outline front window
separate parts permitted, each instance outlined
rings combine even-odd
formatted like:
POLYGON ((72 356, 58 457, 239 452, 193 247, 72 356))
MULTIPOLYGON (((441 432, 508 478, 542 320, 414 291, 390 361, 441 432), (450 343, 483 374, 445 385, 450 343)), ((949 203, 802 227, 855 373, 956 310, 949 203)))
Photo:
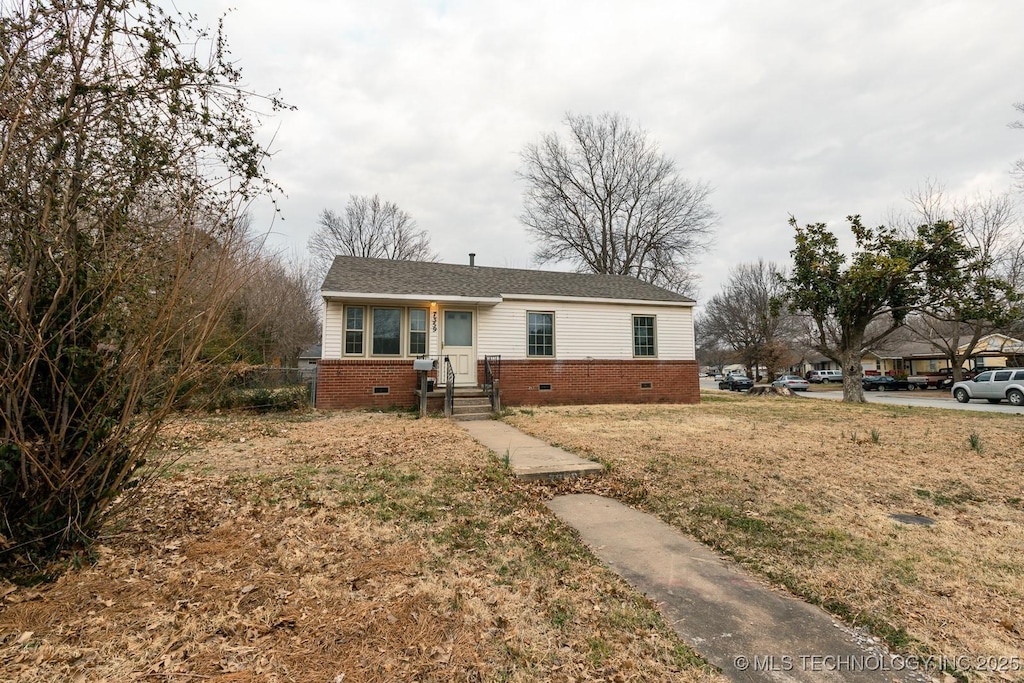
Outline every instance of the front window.
POLYGON ((363 355, 364 323, 364 309, 360 307, 347 306, 345 309, 345 355, 363 355))
POLYGON ((391 308, 373 308, 372 355, 401 355, 401 309, 391 308))
POLYGON ((426 355, 427 351, 427 311, 423 309, 409 309, 409 355, 414 356, 426 355))
POLYGON ((549 312, 528 312, 528 356, 549 357, 554 357, 553 336, 553 330, 554 314, 549 312))
POLYGON ((655 316, 633 316, 633 345, 635 357, 656 357, 655 316))

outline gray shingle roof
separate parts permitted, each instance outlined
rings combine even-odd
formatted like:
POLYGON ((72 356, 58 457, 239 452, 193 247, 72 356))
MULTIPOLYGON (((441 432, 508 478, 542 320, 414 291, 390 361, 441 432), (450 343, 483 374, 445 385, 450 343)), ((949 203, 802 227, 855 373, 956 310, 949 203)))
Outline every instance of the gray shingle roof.
POLYGON ((337 256, 320 289, 324 292, 340 292, 389 295, 459 296, 478 298, 497 298, 503 295, 525 295, 615 299, 693 303, 692 299, 629 276, 573 273, 422 262, 337 256))

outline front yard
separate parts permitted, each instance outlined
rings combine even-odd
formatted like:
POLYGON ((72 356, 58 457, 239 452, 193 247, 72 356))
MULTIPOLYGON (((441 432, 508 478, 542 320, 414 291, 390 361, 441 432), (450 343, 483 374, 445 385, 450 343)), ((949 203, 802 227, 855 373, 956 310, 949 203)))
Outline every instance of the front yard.
POLYGON ((1024 629, 1024 418, 1013 416, 877 405, 852 406, 818 400, 768 399, 717 393, 705 394, 702 406, 640 407, 588 407, 517 411, 508 421, 531 434, 608 465, 611 474, 599 481, 575 486, 617 498, 654 514, 736 559, 765 578, 851 622, 867 626, 899 652, 973 658, 980 656, 1011 658, 1007 673, 1015 680, 1023 676, 1024 629), (898 523, 890 515, 922 515, 935 521, 932 526, 898 523))
POLYGON ((149 496, 112 528, 96 551, 93 565, 71 570, 49 585, 17 586, 0 579, 0 681, 216 681, 220 682, 501 681, 723 681, 664 625, 653 604, 601 566, 542 505, 543 490, 516 484, 499 458, 473 442, 461 428, 443 419, 416 420, 407 415, 342 413, 327 416, 193 418, 166 430, 163 453, 182 456, 159 478, 149 496))
POLYGON ((184 419, 166 431, 161 453, 175 457, 147 498, 111 527, 90 564, 70 570, 51 583, 22 587, 0 580, 0 670, 5 680, 444 681, 509 680, 722 681, 672 634, 651 603, 601 566, 542 505, 554 494, 578 489, 609 495, 653 513, 733 557, 769 581, 870 629, 902 653, 1019 658, 1024 648, 1024 420, 1018 417, 788 399, 762 399, 713 392, 698 406, 598 406, 511 410, 505 419, 523 430, 610 466, 603 478, 553 486, 516 484, 501 461, 444 419, 414 420, 409 415, 352 413, 282 417, 208 417, 184 419), (915 514, 935 519, 933 526, 901 524, 889 514, 915 514))

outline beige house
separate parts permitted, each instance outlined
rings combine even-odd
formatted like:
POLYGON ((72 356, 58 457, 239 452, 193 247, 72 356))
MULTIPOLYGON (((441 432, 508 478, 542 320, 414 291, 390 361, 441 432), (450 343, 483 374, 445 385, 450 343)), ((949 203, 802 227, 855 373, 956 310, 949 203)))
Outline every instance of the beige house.
MULTIPOLYGON (((950 362, 944 353, 928 342, 895 340, 864 355, 862 365, 865 374, 902 375, 921 375, 951 367, 950 362)), ((965 369, 974 370, 996 367, 1016 366, 1024 362, 1024 341, 1001 334, 991 334, 981 338, 974 347, 972 357, 965 365, 965 369)), ((958 349, 959 355, 968 352, 970 337, 964 337, 958 349)))

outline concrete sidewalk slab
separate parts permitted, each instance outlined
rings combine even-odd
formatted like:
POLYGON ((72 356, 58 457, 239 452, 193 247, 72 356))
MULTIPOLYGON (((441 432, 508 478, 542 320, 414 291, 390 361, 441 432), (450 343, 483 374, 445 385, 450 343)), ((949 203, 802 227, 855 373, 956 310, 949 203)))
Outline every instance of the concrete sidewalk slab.
POLYGON ((826 612, 764 586, 740 568, 651 515, 636 511, 614 500, 590 494, 558 496, 548 503, 549 508, 577 531, 596 555, 636 588, 660 604, 666 619, 684 639, 733 681, 847 681, 889 683, 893 681, 929 681, 924 665, 895 658, 873 639, 832 619, 826 612))
POLYGON ((498 420, 480 420, 456 423, 463 428, 477 441, 500 456, 508 455, 509 465, 517 478, 523 480, 554 480, 603 473, 604 465, 581 458, 523 433, 517 429, 498 420))

